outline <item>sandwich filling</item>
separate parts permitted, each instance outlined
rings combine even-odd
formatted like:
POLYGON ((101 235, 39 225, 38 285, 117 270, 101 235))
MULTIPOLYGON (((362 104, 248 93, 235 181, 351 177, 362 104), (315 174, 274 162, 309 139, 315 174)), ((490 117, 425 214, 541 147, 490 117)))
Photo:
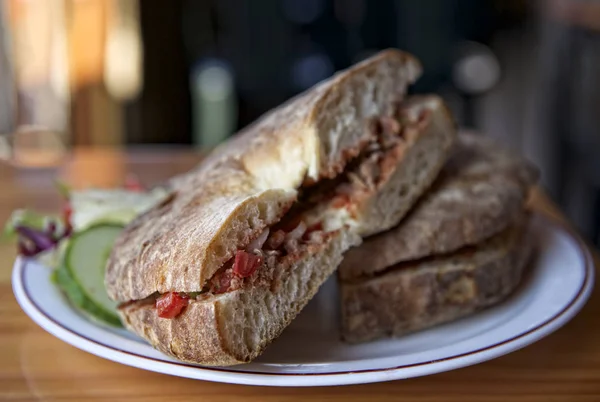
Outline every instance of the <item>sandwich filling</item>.
POLYGON ((427 122, 428 110, 424 109, 416 113, 411 108, 400 105, 394 116, 376 118, 367 125, 370 141, 364 144, 358 156, 348 163, 342 173, 332 179, 326 179, 312 185, 307 185, 299 189, 297 200, 277 224, 262 231, 248 244, 238 250, 207 282, 201 290, 191 293, 171 292, 162 294, 156 293, 141 301, 126 303, 122 306, 134 303, 154 303, 159 316, 163 318, 176 318, 192 300, 204 300, 212 296, 234 291, 249 286, 262 286, 277 287, 280 275, 284 275, 287 267, 307 253, 317 252, 339 230, 345 226, 351 226, 358 219, 364 203, 387 181, 402 158, 405 151, 427 122))

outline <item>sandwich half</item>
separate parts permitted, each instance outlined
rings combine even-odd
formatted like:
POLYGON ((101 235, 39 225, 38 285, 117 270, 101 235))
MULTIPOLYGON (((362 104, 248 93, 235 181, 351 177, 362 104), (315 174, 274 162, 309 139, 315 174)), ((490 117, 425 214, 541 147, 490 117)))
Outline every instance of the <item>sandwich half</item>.
POLYGON ((386 337, 397 337, 455 320, 501 302, 516 289, 520 282, 532 251, 531 237, 527 233, 528 218, 525 214, 522 219, 476 246, 467 247, 448 255, 434 256, 415 261, 407 261, 388 267, 385 273, 360 281, 344 283, 341 287, 342 309, 342 337, 346 342, 355 343, 370 341, 386 337))
POLYGON ((180 360, 206 365, 231 365, 247 362, 257 357, 272 340, 276 338, 313 296, 339 264, 345 251, 361 242, 361 237, 396 225, 436 177, 447 158, 455 138, 455 125, 442 101, 434 96, 404 99, 406 88, 420 75, 421 67, 411 55, 395 50, 387 50, 342 72, 270 112, 217 149, 195 169, 169 182, 170 197, 129 224, 116 242, 108 261, 105 282, 110 297, 120 303, 120 314, 126 327, 148 340, 156 348, 180 360))
POLYGON ((447 163, 434 184, 401 223, 390 230, 365 239, 361 245, 348 250, 338 271, 341 290, 342 337, 349 342, 362 342, 386 336, 397 336, 452 320, 496 303, 505 297, 517 286, 532 246, 525 234, 527 217, 525 206, 530 188, 536 183, 539 174, 536 168, 523 158, 482 136, 461 133, 447 163))
POLYGON ((433 255, 447 254, 468 245, 475 245, 507 228, 520 217, 532 186, 536 184, 539 177, 539 170, 524 158, 490 139, 480 135, 460 132, 450 157, 431 188, 424 195, 401 223, 392 229, 365 239, 361 246, 349 249, 339 270, 339 277, 345 281, 374 275, 397 263, 415 260, 433 255))

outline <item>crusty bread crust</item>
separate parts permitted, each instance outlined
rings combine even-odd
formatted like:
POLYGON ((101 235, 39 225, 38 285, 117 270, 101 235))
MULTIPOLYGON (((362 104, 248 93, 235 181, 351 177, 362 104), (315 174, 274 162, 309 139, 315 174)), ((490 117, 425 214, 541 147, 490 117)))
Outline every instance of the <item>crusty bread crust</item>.
POLYGON ((342 171, 347 161, 358 154, 372 133, 366 128, 372 118, 392 114, 398 103, 403 100, 407 87, 421 75, 422 67, 419 61, 409 54, 395 49, 387 49, 335 75, 269 112, 214 151, 213 158, 231 157, 240 160, 245 169, 268 187, 286 187, 279 184, 283 176, 292 174, 294 181, 293 187, 299 187, 297 181, 308 179, 315 182, 321 178, 332 178, 342 171))
POLYGON ((464 246, 476 244, 505 229, 520 215, 527 198, 529 189, 538 180, 539 172, 532 164, 489 139, 478 135, 461 133, 451 156, 435 183, 403 221, 393 229, 366 239, 361 246, 348 251, 338 271, 341 278, 345 280, 372 275, 396 263, 418 259, 424 257, 452 252, 464 246))
POLYGON ((231 365, 241 363, 240 359, 236 358, 234 352, 225 348, 218 319, 221 299, 233 298, 234 293, 227 293, 221 298, 212 300, 212 302, 192 302, 177 319, 162 319, 158 317, 154 304, 132 304, 125 307, 120 311, 121 320, 128 329, 143 337, 154 347, 166 354, 187 362, 196 362, 201 361, 207 365, 231 365))
POLYGON ((532 251, 532 241, 521 221, 483 243, 474 247, 461 250, 449 255, 434 257, 414 262, 405 262, 376 277, 356 282, 341 282, 342 336, 345 341, 352 343, 369 341, 388 336, 399 336, 457 319, 502 301, 516 288, 519 283, 532 251))
POLYGON ((121 317, 127 328, 142 336, 160 351, 183 361, 213 366, 232 365, 248 362, 257 357, 289 324, 315 294, 328 277, 334 272, 342 258, 343 252, 360 241, 359 237, 349 232, 341 231, 330 236, 325 244, 313 246, 291 264, 283 264, 275 269, 281 272, 281 282, 274 286, 249 287, 219 295, 211 295, 206 298, 191 302, 181 315, 173 319, 159 318, 153 304, 143 303, 133 304, 121 309, 121 317))
POLYGON ((164 203, 138 218, 126 227, 113 248, 107 265, 105 284, 110 297, 119 302, 142 299, 156 292, 193 292, 201 290, 210 277, 241 248, 266 227, 278 221, 296 198, 296 191, 303 182, 333 176, 343 169, 348 160, 359 153, 370 133, 365 127, 370 118, 391 113, 394 104, 403 98, 407 86, 419 76, 422 66, 411 56, 398 50, 387 50, 335 76, 267 114, 217 150, 200 166, 187 174, 176 177, 168 184, 176 193, 164 203))

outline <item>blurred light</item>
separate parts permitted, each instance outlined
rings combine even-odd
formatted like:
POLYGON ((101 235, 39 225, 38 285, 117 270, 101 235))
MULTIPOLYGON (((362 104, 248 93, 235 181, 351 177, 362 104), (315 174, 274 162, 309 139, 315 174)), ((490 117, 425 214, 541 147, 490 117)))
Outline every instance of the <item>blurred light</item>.
POLYGON ((70 101, 69 74, 68 52, 65 13, 65 7, 64 0, 54 0, 52 9, 54 14, 55 22, 52 27, 52 37, 50 61, 50 85, 57 96, 65 102, 65 109, 67 108, 70 101))
POLYGON ((312 54, 298 60, 292 67, 292 81, 298 89, 303 90, 308 88, 329 77, 333 74, 334 70, 333 66, 329 57, 324 54, 312 54))
POLYGON ((192 71, 191 88, 193 103, 194 142, 198 145, 204 147, 213 147, 220 143, 233 133, 237 124, 237 101, 235 93, 234 77, 228 64, 220 60, 210 60, 204 62, 192 71))
POLYGON ((282 0, 283 11, 286 18, 295 23, 302 24, 308 24, 314 22, 323 12, 324 7, 323 0, 282 0))
POLYGON ((71 88, 75 90, 102 82, 104 71, 105 54, 106 16, 109 7, 112 3, 101 0, 80 0, 78 1, 69 1, 67 30, 69 55, 71 88))
POLYGON ((140 36, 138 9, 138 0, 112 0, 112 13, 107 35, 105 56, 104 81, 108 92, 115 98, 121 100, 131 100, 137 97, 142 87, 142 65, 143 53, 140 36))
MULTIPOLYGON (((36 127, 34 131, 40 136, 45 132, 64 134, 68 127, 69 101, 67 48, 65 30, 65 0, 49 0, 42 2, 12 0, 4 3, 7 20, 10 33, 6 38, 11 42, 6 45, 14 67, 14 79, 13 88, 15 101, 14 106, 14 121, 11 125, 9 134, 22 131, 31 132, 31 127, 36 127)), ((39 141, 41 147, 45 141, 39 141)))
POLYGON ((199 87, 205 99, 209 101, 218 102, 227 98, 233 90, 233 80, 230 72, 223 66, 213 65, 200 70, 197 78, 199 87))
POLYGON ((481 44, 470 42, 463 46, 459 58, 455 64, 453 70, 453 79, 456 86, 461 90, 467 93, 474 94, 480 94, 491 89, 499 81, 501 72, 498 60, 492 51, 487 47, 481 44))
POLYGON ((29 2, 12 0, 7 2, 12 32, 12 47, 17 79, 20 85, 27 86, 36 86, 45 84, 47 79, 51 43, 51 29, 54 23, 53 6, 52 2, 29 2))

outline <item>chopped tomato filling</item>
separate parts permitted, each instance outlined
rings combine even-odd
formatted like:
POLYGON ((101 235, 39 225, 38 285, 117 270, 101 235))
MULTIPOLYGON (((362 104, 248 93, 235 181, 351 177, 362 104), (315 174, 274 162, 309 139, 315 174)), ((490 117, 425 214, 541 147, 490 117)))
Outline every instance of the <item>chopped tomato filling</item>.
MULTIPOLYGON (((288 228, 287 232, 281 229, 263 233, 264 239, 257 243, 256 249, 253 253, 246 250, 238 250, 233 258, 226 262, 220 270, 212 277, 206 290, 216 294, 220 294, 236 290, 242 286, 246 279, 252 277, 261 266, 266 263, 267 257, 265 253, 279 256, 294 252, 300 243, 310 243, 318 240, 312 234, 323 230, 322 222, 316 223, 307 228, 305 223, 300 219, 293 219, 294 226, 286 222, 281 226, 288 228)), ((187 294, 175 292, 171 292, 159 296, 154 303, 160 318, 173 318, 179 315, 189 303, 190 297, 195 298, 194 294, 187 294)))
POLYGON ((308 243, 316 241, 322 241, 318 238, 310 235, 316 232, 321 231, 323 227, 321 223, 313 224, 309 229, 302 220, 294 217, 291 221, 299 223, 294 227, 287 222, 282 222, 281 227, 291 228, 288 232, 281 229, 274 229, 263 233, 264 238, 257 243, 256 247, 250 247, 245 250, 238 250, 233 258, 228 261, 224 265, 210 280, 208 290, 215 294, 219 294, 239 289, 248 278, 254 278, 255 274, 266 262, 269 256, 283 256, 296 251, 301 243, 308 243))
POLYGON ((322 222, 318 222, 308 227, 305 232, 302 238, 304 240, 310 240, 310 235, 314 232, 319 232, 324 230, 322 222))
POLYGON ((164 318, 173 318, 179 315, 182 311, 189 303, 189 297, 176 292, 171 292, 164 294, 157 298, 155 303, 159 317, 164 318))
POLYGON ((250 277, 262 263, 262 258, 256 255, 242 250, 238 250, 235 256, 235 259, 233 269, 234 274, 242 278, 250 277))

